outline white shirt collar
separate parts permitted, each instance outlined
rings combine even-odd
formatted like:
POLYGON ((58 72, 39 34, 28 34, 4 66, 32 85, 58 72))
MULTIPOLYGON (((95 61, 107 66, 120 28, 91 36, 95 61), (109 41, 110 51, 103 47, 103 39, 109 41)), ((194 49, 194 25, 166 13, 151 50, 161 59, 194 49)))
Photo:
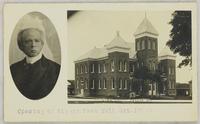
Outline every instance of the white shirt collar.
POLYGON ((37 56, 33 57, 26 56, 26 61, 28 64, 32 64, 36 62, 37 61, 42 58, 42 53, 38 54, 37 56))

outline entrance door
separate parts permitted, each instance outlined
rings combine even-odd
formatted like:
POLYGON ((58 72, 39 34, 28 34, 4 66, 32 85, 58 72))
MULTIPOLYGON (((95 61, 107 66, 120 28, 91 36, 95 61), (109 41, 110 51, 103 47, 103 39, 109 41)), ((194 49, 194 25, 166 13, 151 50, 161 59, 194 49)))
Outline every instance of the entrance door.
POLYGON ((84 94, 84 89, 81 89, 81 91, 80 95, 83 96, 84 94))

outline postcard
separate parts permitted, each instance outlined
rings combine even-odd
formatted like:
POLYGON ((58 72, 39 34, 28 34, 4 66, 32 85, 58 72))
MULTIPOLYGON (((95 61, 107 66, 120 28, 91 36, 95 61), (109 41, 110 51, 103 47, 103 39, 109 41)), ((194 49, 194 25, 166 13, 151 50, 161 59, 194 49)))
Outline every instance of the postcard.
POLYGON ((4 99, 4 120, 7 122, 49 122, 53 121, 72 122, 83 122, 88 121, 106 122, 117 121, 121 122, 140 121, 197 121, 197 91, 197 10, 195 1, 186 3, 64 3, 56 4, 50 3, 46 4, 38 3, 33 4, 29 3, 16 3, 5 4, 4 9, 4 99))

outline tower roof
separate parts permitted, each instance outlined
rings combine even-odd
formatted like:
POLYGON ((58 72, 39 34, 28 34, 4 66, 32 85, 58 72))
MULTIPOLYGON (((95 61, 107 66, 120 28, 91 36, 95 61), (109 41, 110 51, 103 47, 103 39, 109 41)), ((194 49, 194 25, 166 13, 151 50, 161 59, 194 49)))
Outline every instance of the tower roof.
POLYGON ((115 48, 118 47, 116 48, 121 48, 124 49, 122 48, 126 49, 130 49, 130 48, 126 41, 120 36, 119 31, 117 31, 117 33, 114 39, 108 44, 106 46, 107 49, 115 48))
POLYGON ((176 55, 174 54, 173 53, 170 49, 169 47, 165 46, 161 52, 160 52, 159 56, 159 60, 168 59, 174 59, 175 60, 176 59, 176 55))
POLYGON ((135 33, 133 34, 136 36, 140 35, 141 34, 146 34, 144 33, 150 34, 156 36, 158 36, 158 32, 157 31, 151 23, 147 18, 146 15, 145 17, 138 27, 135 33))

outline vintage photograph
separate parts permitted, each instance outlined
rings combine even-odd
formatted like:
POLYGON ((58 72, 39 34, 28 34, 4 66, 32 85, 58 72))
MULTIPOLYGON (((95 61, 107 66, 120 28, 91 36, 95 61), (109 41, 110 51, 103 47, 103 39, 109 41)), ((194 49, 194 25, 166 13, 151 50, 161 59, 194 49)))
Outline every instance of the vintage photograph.
POLYGON ((73 55, 69 55, 69 67, 70 69, 68 83, 68 103, 76 104, 83 103, 192 103, 192 41, 191 37, 192 33, 191 24, 191 11, 124 11, 112 11, 72 10, 67 11, 68 27, 68 37, 70 48, 68 49, 69 53, 73 53, 73 55))
POLYGON ((20 19, 13 32, 11 41, 10 46, 10 69, 13 80, 17 88, 21 93, 25 97, 32 100, 37 100, 42 98, 46 96, 51 92, 55 85, 60 71, 60 60, 61 62, 59 39, 55 29, 53 25, 47 17, 41 13, 37 12, 32 12, 25 15, 20 19))
POLYGON ((45 3, 9 3, 4 6, 3 21, 3 35, 4 41, 3 45, 4 55, 4 85, 3 99, 4 121, 7 122, 82 122, 143 122, 173 122, 175 121, 186 122, 196 121, 198 118, 198 107, 197 54, 197 37, 198 28, 196 3, 144 3, 131 3, 45 3))

